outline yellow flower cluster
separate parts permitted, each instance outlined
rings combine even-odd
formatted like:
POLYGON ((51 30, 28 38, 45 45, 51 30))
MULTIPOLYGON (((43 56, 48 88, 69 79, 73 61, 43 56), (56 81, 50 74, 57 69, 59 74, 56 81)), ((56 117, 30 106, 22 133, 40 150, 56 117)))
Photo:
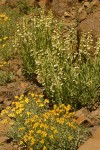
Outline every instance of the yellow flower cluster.
MULTIPOLYGON (((49 100, 47 99, 43 100, 43 95, 37 95, 33 93, 29 93, 27 97, 23 95, 22 94, 19 98, 18 96, 15 97, 17 101, 12 103, 12 107, 14 108, 8 107, 4 110, 1 112, 1 116, 7 115, 8 117, 13 118, 14 118, 14 120, 11 124, 14 131, 13 135, 14 134, 16 134, 18 142, 20 146, 24 146, 27 145, 30 150, 37 149, 37 148, 40 149, 45 150, 49 149, 48 146, 49 145, 58 141, 59 144, 63 138, 64 133, 65 135, 65 140, 68 141, 73 140, 72 131, 74 132, 76 128, 75 121, 73 118, 73 113, 69 111, 71 111, 71 107, 70 105, 66 106, 64 104, 54 105, 52 109, 48 109, 49 100), (71 130, 71 134, 70 132, 71 130)), ((7 120, 3 120, 2 123, 8 123, 8 121, 7 120)))

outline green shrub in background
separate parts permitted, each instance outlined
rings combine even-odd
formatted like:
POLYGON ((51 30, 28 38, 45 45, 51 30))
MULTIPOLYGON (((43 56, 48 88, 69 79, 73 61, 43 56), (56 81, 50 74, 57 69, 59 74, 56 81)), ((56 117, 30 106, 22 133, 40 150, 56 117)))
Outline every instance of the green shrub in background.
POLYGON ((83 106, 87 106, 90 108, 99 100, 100 92, 100 80, 99 76, 100 68, 100 39, 97 40, 95 51, 93 58, 91 57, 91 53, 94 48, 93 45, 93 40, 90 33, 85 34, 83 33, 80 39, 80 44, 77 38, 77 31, 74 24, 72 25, 65 35, 64 30, 63 21, 59 22, 55 19, 53 17, 51 13, 46 16, 42 10, 38 12, 29 17, 23 17, 23 25, 17 25, 17 32, 15 38, 15 42, 14 47, 17 47, 20 51, 21 56, 23 61, 24 70, 29 74, 36 73, 38 76, 38 81, 42 83, 45 89, 46 95, 51 99, 53 103, 57 103, 61 102, 65 104, 71 104, 75 108, 83 106))

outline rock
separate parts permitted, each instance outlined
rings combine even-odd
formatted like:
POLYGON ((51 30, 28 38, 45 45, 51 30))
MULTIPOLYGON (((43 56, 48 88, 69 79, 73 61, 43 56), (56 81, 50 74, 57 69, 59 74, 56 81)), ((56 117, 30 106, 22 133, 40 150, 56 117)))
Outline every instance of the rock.
POLYGON ((40 0, 38 3, 41 8, 46 8, 46 6, 47 4, 49 8, 50 7, 48 2, 46 1, 48 0, 40 0))
POLYGON ((33 6, 36 0, 26 0, 26 1, 29 6, 33 6))
POLYGON ((10 126, 7 124, 8 125, 2 124, 1 120, 0 122, 0 133, 4 133, 4 134, 8 131, 10 126))
POLYGON ((94 38, 94 39, 99 38, 100 38, 100 11, 96 11, 98 12, 90 13, 92 14, 88 15, 86 19, 82 21, 79 25, 79 31, 83 32, 87 32, 85 33, 90 32, 91 32, 91 30, 94 38))
POLYGON ((100 118, 100 108, 96 109, 96 110, 91 112, 91 116, 94 118, 100 118))
POLYGON ((70 9, 74 6, 75 6, 75 5, 77 2, 77 0, 74 0, 74 4, 73 1, 69 0, 53 0, 51 5, 53 13, 55 14, 53 15, 60 17, 64 15, 64 12, 70 12, 71 13, 70 9))
POLYGON ((78 9, 78 13, 80 14, 84 8, 83 6, 78 9))
POLYGON ((79 18, 78 18, 80 22, 84 20, 85 18, 86 20, 87 14, 88 13, 84 10, 80 13, 79 14, 79 18))
POLYGON ((98 139, 100 140, 100 127, 98 127, 94 133, 93 136, 93 138, 98 139))
POLYGON ((85 2, 83 6, 87 8, 91 5, 90 4, 87 0, 87 2, 85 2))
POLYGON ((2 96, 0 96, 0 103, 2 103, 4 99, 4 97, 2 96))
POLYGON ((67 12, 64 12, 64 17, 71 17, 71 14, 67 12))
POLYGON ((90 127, 94 126, 92 121, 88 118, 84 116, 79 117, 77 120, 76 118, 76 123, 79 125, 84 125, 86 127, 90 127))
POLYGON ((5 136, 0 136, 0 144, 6 142, 9 138, 5 136))
POLYGON ((0 150, 18 150, 18 149, 12 146, 10 145, 12 144, 4 144, 1 148, 0 150))
POLYGON ((77 117, 77 118, 82 116, 86 116, 90 115, 90 112, 85 108, 83 108, 81 109, 77 111, 76 110, 75 117, 77 117))
POLYGON ((91 118, 94 123, 95 127, 96 126, 100 125, 100 108, 99 108, 96 110, 91 112, 91 118))
POLYGON ((16 74, 17 76, 21 77, 22 75, 22 69, 21 68, 19 69, 18 70, 16 74))
POLYGON ((84 144, 80 146, 78 150, 100 150, 100 127, 98 127, 91 138, 88 139, 84 144))
POLYGON ((1 0, 0 5, 5 5, 7 0, 1 0))
POLYGON ((15 8, 18 2, 19 1, 21 0, 6 0, 6 4, 13 8, 14 6, 15 8))
POLYGON ((12 102, 13 101, 9 101, 6 99, 5 98, 4 103, 5 107, 10 106, 12 102))

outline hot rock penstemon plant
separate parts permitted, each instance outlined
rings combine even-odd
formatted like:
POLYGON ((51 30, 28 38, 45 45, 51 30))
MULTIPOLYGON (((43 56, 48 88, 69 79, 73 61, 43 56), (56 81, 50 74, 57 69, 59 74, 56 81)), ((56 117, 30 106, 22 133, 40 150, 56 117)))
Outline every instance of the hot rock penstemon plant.
POLYGON ((15 41, 15 46, 19 46, 20 51, 22 55, 23 63, 25 71, 29 74, 31 74, 35 72, 38 76, 38 80, 42 83, 45 89, 46 95, 51 99, 55 99, 54 103, 58 103, 61 102, 66 104, 70 103, 72 105, 76 108, 80 106, 90 106, 94 104, 98 100, 99 96, 99 88, 100 82, 99 75, 100 61, 99 63, 100 56, 99 47, 98 49, 100 43, 98 41, 93 59, 91 59, 91 52, 93 48, 93 44, 91 35, 89 32, 87 35, 83 33, 81 37, 80 41, 78 41, 77 36, 77 31, 74 23, 67 32, 67 34, 64 34, 63 21, 59 22, 55 19, 53 17, 51 13, 46 16, 42 10, 41 13, 37 13, 29 17, 23 18, 23 25, 17 25, 17 31, 15 41))
POLYGON ((56 105, 53 106, 53 109, 48 109, 49 100, 47 99, 43 99, 43 95, 38 95, 33 93, 29 93, 27 97, 23 95, 19 96, 21 97, 16 96, 17 100, 17 101, 12 103, 12 107, 8 107, 1 112, 1 118, 3 117, 2 123, 4 124, 8 124, 8 122, 11 126, 11 129, 8 134, 18 145, 20 145, 21 149, 36 150, 63 150, 61 149, 68 150, 77 150, 80 144, 86 140, 88 136, 88 132, 81 127, 81 126, 77 125, 74 117, 74 113, 71 110, 71 106, 62 104, 56 105))

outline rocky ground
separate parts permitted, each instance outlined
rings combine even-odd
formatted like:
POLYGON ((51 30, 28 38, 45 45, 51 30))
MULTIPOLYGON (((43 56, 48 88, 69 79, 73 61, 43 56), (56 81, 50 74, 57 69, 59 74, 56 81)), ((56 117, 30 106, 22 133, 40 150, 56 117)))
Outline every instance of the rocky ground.
MULTIPOLYGON (((88 32, 92 30, 92 32, 94 39, 94 43, 97 38, 100 38, 100 0, 92 0, 91 2, 87 0, 80 0, 80 2, 76 0, 28 0, 29 5, 33 5, 37 3, 39 8, 40 7, 46 8, 46 12, 47 11, 51 8, 53 12, 56 17, 60 19, 63 16, 65 20, 65 24, 66 28, 69 28, 71 23, 76 20, 78 21, 77 29, 79 32, 82 31, 88 32)), ((15 75, 13 82, 3 86, 0 86, 0 105, 1 109, 3 109, 7 106, 11 105, 12 100, 15 100, 15 95, 19 95, 23 93, 25 94, 26 93, 31 90, 40 93, 43 91, 43 87, 40 87, 36 84, 25 79, 23 75, 22 74, 21 62, 18 58, 14 58, 16 59, 10 61, 10 67, 9 69, 13 71, 15 75)), ((97 108, 90 112, 85 108, 81 108, 83 109, 77 111, 75 115, 77 120, 77 123, 85 126, 90 130, 91 134, 91 138, 90 138, 78 149, 81 150, 100 150, 100 107, 97 108)), ((5 126, 0 123, 0 150, 18 150, 18 146, 12 146, 12 144, 10 140, 5 136, 5 134, 9 129, 9 125, 5 126)), ((9 5, 15 7, 16 7, 16 2, 19 0, 0 0, 0 5, 9 5)), ((0 118, 1 122, 2 118, 0 118)))

